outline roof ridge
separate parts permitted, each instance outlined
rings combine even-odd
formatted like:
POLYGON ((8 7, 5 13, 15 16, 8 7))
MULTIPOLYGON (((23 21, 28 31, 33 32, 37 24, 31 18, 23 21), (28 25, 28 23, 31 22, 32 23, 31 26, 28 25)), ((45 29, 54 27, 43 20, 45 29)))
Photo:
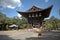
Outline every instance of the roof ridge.
POLYGON ((30 11, 38 11, 43 9, 38 7, 34 5, 29 9, 27 10, 30 11))

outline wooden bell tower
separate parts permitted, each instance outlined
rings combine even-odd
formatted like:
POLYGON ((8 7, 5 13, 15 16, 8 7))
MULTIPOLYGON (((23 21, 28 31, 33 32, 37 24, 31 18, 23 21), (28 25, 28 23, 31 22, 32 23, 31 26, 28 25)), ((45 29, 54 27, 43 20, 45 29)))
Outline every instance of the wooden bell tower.
POLYGON ((28 10, 26 12, 16 11, 28 20, 28 28, 33 28, 31 27, 37 28, 41 27, 44 19, 45 18, 49 17, 51 10, 53 6, 51 4, 51 6, 45 9, 42 9, 35 6, 33 6, 28 10))

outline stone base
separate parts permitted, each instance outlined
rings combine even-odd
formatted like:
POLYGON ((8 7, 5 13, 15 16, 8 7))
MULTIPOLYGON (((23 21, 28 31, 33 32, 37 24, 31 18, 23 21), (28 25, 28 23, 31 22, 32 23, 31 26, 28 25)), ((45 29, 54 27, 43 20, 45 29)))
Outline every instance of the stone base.
POLYGON ((27 28, 29 29, 32 29, 32 24, 27 24, 27 28))

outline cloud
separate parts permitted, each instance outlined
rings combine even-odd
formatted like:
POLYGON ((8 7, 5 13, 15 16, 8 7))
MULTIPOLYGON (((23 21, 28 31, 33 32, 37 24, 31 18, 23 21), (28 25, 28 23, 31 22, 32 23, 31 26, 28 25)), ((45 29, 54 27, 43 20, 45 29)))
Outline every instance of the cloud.
POLYGON ((22 4, 20 0, 0 0, 0 6, 4 7, 5 8, 9 8, 13 9, 17 7, 20 7, 22 4))
POLYGON ((18 16, 20 19, 21 16, 18 12, 18 16))
POLYGON ((49 0, 45 0, 45 2, 49 2, 49 0))

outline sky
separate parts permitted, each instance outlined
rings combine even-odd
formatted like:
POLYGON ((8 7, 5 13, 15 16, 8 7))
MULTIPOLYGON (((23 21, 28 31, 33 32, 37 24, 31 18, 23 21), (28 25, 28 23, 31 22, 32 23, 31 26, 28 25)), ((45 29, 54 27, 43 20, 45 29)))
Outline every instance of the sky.
POLYGON ((60 6, 60 0, 0 0, 0 12, 2 12, 8 16, 6 17, 10 17, 11 18, 15 16, 21 17, 21 14, 20 16, 18 12, 17 14, 17 10, 24 11, 28 10, 30 8, 34 5, 40 8, 44 8, 44 9, 49 7, 49 6, 53 5, 53 7, 51 11, 50 15, 48 18, 52 17, 51 16, 55 16, 56 18, 60 18, 59 12, 60 6))

